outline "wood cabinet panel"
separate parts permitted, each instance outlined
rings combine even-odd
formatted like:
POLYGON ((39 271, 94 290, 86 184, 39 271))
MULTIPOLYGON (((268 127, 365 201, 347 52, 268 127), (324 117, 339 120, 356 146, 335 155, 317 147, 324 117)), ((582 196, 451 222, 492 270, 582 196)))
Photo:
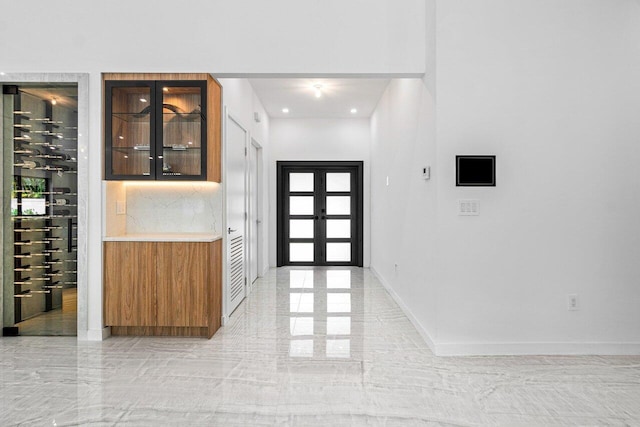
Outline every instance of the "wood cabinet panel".
POLYGON ((105 325, 128 326, 156 326, 156 242, 104 242, 104 282, 105 300, 104 298, 105 325))
POLYGON ((211 267, 210 278, 211 284, 209 290, 209 299, 210 303, 209 312, 209 339, 221 327, 222 313, 222 239, 211 243, 211 249, 210 253, 211 261, 210 263, 211 267))
POLYGON ((207 80, 208 111, 207 116, 207 142, 208 146, 207 157, 207 181, 221 182, 221 129, 222 113, 221 108, 222 90, 221 86, 216 80, 209 76, 207 80))
POLYGON ((209 282, 211 267, 211 244, 198 242, 157 242, 157 326, 199 326, 203 327, 208 325, 208 317, 209 299, 207 293, 211 286, 209 282))

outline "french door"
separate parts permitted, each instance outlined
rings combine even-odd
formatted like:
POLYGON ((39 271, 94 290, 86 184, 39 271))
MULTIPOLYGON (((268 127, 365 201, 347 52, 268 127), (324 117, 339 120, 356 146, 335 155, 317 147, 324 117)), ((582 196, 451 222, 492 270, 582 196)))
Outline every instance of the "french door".
POLYGON ((279 161, 277 165, 278 177, 278 266, 295 265, 329 266, 338 265, 363 266, 363 162, 336 162, 279 161))

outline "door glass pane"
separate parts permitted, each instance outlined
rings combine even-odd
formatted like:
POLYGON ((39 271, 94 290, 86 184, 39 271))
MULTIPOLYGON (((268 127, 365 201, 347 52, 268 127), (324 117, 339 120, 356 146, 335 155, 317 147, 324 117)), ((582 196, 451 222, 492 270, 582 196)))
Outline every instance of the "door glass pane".
POLYGON ((289 185, 290 185, 289 192, 314 192, 314 173, 290 173, 289 178, 290 178, 289 185))
POLYGON ((326 196, 326 209, 328 215, 350 215, 350 208, 351 196, 326 196))
POLYGON ((326 230, 327 238, 351 238, 351 220, 348 219, 344 220, 326 220, 326 230))
POLYGON ((114 87, 111 92, 112 108, 112 137, 111 144, 112 168, 111 173, 115 175, 130 175, 143 176, 150 175, 151 115, 151 87, 114 87))
POLYGON ((327 261, 332 262, 351 262, 351 243, 327 243, 326 246, 327 261))
POLYGON ((314 196, 290 196, 290 215, 314 215, 314 196))
POLYGON ((314 220, 290 220, 290 238, 314 238, 314 220))
POLYGON ((200 87, 179 87, 165 86, 162 93, 163 99, 163 176, 201 175, 201 145, 202 113, 201 108, 202 96, 200 87))
POLYGON ((291 262, 314 262, 314 243, 290 243, 290 252, 289 257, 291 262))
POLYGON ((350 192, 350 185, 351 173, 326 173, 326 191, 331 192, 350 192))

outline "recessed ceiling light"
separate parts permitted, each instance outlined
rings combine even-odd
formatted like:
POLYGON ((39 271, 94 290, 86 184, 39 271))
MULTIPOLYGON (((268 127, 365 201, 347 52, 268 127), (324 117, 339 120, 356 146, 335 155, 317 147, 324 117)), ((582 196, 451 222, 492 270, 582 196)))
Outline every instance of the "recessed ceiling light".
POLYGON ((0 76, 1 75, 3 76, 7 74, 4 72, 0 72, 0 76))
POLYGON ((284 108, 283 107, 282 112, 286 114, 289 113, 289 109, 288 108, 284 108))
POLYGON ((355 108, 351 108, 350 112, 353 114, 357 113, 357 109, 355 108))
POLYGON ((140 98, 139 101, 144 103, 148 102, 147 99, 143 98, 140 98))
POLYGON ((320 84, 316 84, 315 86, 314 84, 315 96, 316 98, 320 98, 322 95, 322 90, 323 86, 320 84))
POLYGON ((121 135, 117 137, 122 140, 123 139, 125 138, 121 135))

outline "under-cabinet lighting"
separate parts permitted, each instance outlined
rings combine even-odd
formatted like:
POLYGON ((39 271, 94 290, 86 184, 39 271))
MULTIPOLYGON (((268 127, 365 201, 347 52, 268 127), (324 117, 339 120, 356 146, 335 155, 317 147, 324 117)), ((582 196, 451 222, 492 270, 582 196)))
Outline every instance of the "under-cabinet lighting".
POLYGON ((166 92, 170 91, 169 90, 169 88, 167 87, 163 87, 163 91, 166 92))
POLYGON ((52 105, 56 105, 57 104, 57 100, 55 97, 51 99, 51 103, 52 105))
POLYGON ((322 95, 322 90, 323 86, 321 84, 317 84, 313 86, 315 91, 315 96, 316 98, 320 98, 322 95))
POLYGON ((220 184, 216 182, 206 181, 176 181, 172 182, 160 181, 120 181, 123 182, 125 187, 151 187, 157 189, 177 190, 178 189, 192 189, 195 187, 199 187, 204 189, 209 188, 214 189, 219 188, 220 184))

